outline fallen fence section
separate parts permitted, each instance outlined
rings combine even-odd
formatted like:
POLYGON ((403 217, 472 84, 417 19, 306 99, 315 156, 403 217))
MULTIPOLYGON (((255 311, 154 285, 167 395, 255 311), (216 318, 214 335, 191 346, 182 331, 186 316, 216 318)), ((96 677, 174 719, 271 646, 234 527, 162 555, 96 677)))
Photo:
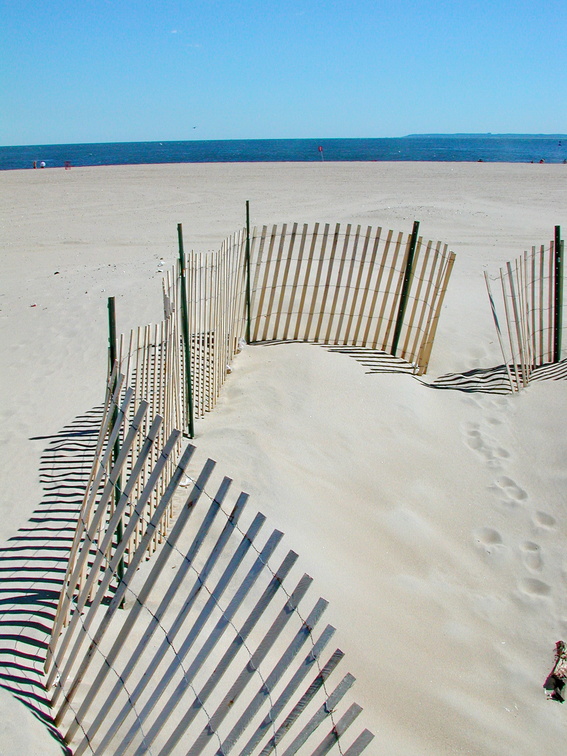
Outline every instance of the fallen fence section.
POLYGON ((543 365, 560 362, 561 358, 563 266, 563 243, 560 239, 557 226, 555 239, 547 246, 535 247, 501 269, 498 277, 491 280, 497 282, 497 295, 494 294, 488 274, 484 274, 492 312, 511 390, 518 391, 529 384, 534 369, 543 365), (500 325, 505 322, 505 328, 500 325))
MULTIPOLYGON (((351 726, 362 708, 348 699, 354 677, 336 671, 344 653, 339 649, 327 650, 335 631, 330 625, 319 627, 327 602, 321 598, 311 603, 305 598, 313 579, 297 571, 297 553, 281 551, 282 532, 274 531, 262 538, 265 516, 248 514, 246 493, 230 496, 231 479, 211 478, 216 464, 210 460, 192 474, 188 471, 195 447, 187 445, 156 507, 150 512, 145 505, 161 474, 159 468, 171 455, 180 435, 175 430, 161 449, 143 491, 125 525, 122 541, 113 544, 113 536, 153 446, 157 443, 160 418, 154 420, 129 473, 124 475, 122 493, 109 520, 108 499, 148 408, 143 401, 130 423, 126 421, 131 392, 127 391, 120 405, 120 420, 113 428, 123 427, 125 443, 109 474, 104 491, 92 503, 90 518, 80 521, 82 538, 73 560, 74 567, 64 592, 68 624, 56 623, 47 666, 49 673, 47 682, 55 723, 75 754, 238 754, 326 754, 336 747, 346 756, 362 753, 374 735, 351 726), (152 561, 144 563, 145 553, 167 518, 174 493, 182 479, 191 483, 189 495, 152 561), (137 546, 132 547, 132 537, 139 528, 142 534, 137 546), (207 494, 207 484, 215 487, 215 495, 207 494)), ((110 455, 114 438, 107 439, 106 449, 110 455)), ((109 401, 104 416, 112 415, 109 401)))

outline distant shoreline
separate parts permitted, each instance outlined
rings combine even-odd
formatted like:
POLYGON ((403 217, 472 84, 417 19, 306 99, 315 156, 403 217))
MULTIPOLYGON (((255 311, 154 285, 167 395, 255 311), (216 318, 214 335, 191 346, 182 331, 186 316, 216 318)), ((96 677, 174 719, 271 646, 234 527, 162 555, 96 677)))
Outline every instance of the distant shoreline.
POLYGON ((208 140, 96 143, 0 147, 0 170, 80 166, 185 163, 344 162, 446 162, 567 163, 567 136, 521 135, 427 135, 423 134, 392 138, 322 139, 286 139, 208 140))

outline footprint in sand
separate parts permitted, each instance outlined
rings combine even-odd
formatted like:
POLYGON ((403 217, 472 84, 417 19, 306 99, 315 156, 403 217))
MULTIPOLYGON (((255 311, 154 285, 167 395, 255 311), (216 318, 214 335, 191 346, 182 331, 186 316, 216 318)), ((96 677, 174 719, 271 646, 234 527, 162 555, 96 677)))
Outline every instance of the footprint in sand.
POLYGON ((537 527, 547 529, 553 529, 556 525, 556 521, 554 517, 549 514, 542 511, 535 512, 533 519, 534 525, 537 527))
POLYGON ((500 503, 509 508, 514 508, 524 501, 528 498, 528 494, 521 488, 510 478, 506 476, 501 476, 495 480, 494 487, 498 493, 503 494, 506 498, 500 499, 500 503))
POLYGON ((525 541, 520 547, 522 554, 522 560, 524 564, 529 570, 537 572, 541 570, 543 566, 543 560, 540 546, 536 543, 529 541, 525 541))
POLYGON ((527 595, 531 597, 544 597, 550 595, 551 591, 551 587, 546 583, 535 578, 526 578, 519 581, 518 585, 520 590, 527 595))
POLYGON ((474 423, 468 423, 463 426, 465 440, 465 444, 484 458, 488 466, 494 469, 499 469, 501 461, 510 457, 510 455, 508 451, 501 447, 489 436, 483 432, 478 424, 474 423))
POLYGON ((506 551, 506 547, 503 542, 501 534, 495 529, 487 527, 477 529, 473 533, 474 542, 476 546, 487 554, 492 556, 503 557, 506 551))
POLYGON ((486 418, 486 422, 491 425, 493 426, 497 426, 502 424, 502 422, 499 418, 490 416, 486 418))

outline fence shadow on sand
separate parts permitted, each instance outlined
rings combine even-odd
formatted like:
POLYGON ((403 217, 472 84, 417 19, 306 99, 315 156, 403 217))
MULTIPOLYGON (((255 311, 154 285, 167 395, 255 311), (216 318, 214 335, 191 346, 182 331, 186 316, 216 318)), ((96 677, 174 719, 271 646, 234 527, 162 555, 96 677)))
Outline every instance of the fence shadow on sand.
MULTIPOLYGON (((485 368, 476 368, 460 373, 448 373, 428 381, 416 375, 416 368, 414 364, 382 351, 359 347, 325 346, 331 352, 347 355, 364 366, 367 374, 387 374, 391 373, 411 375, 428 388, 443 390, 454 390, 469 393, 512 394, 509 366, 502 364, 485 368)), ((530 377, 531 382, 550 380, 567 380, 567 358, 557 363, 548 363, 533 368, 530 377)), ((515 380, 515 372, 511 377, 515 380)))
POLYGON ((28 708, 46 726, 65 754, 70 754, 54 724, 44 683, 44 664, 59 597, 66 571, 69 550, 76 527, 76 521, 92 465, 101 418, 102 408, 95 408, 74 420, 53 436, 36 437, 30 440, 44 439, 49 442, 41 456, 39 472, 44 495, 36 510, 26 524, 0 548, 0 685, 28 708))

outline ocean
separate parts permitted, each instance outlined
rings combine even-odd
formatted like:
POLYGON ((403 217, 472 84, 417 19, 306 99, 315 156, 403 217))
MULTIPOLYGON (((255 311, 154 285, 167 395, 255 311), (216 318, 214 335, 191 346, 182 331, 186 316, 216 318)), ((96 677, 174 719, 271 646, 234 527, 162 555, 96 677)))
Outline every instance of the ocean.
POLYGON ((413 135, 397 138, 341 139, 277 139, 139 142, 18 146, 0 147, 0 170, 24 169, 38 167, 87 166, 180 163, 231 162, 388 161, 485 162, 530 162, 567 163, 567 135, 474 135, 413 135))

